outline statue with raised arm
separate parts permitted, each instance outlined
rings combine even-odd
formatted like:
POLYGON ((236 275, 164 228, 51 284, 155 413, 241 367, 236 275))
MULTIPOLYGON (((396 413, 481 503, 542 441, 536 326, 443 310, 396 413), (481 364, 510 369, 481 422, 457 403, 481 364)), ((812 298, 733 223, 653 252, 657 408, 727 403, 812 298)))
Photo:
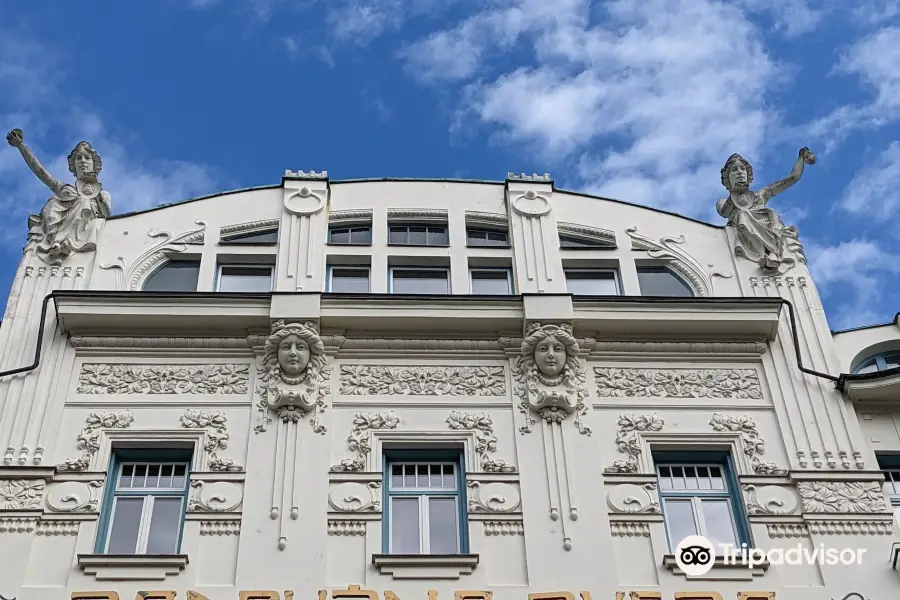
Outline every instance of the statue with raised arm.
POLYGON ((753 180, 753 169, 749 162, 738 154, 730 156, 721 170, 721 182, 730 193, 728 198, 717 201, 717 212, 728 220, 727 226, 733 228, 736 235, 735 254, 756 262, 765 274, 776 274, 788 269, 797 262, 806 263, 806 259, 796 226, 785 226, 777 212, 768 207, 769 200, 795 184, 802 175, 805 165, 813 165, 817 157, 807 148, 802 148, 789 176, 756 191, 749 190, 753 180))
POLYGON ((29 238, 37 242, 36 252, 43 261, 51 265, 61 265, 72 253, 94 250, 102 220, 111 215, 111 195, 104 190, 97 178, 102 168, 102 159, 90 144, 84 141, 77 144, 68 157, 68 169, 76 178, 75 184, 65 183, 55 178, 47 172, 24 141, 22 131, 14 128, 7 136, 8 143, 19 150, 29 168, 54 194, 47 202, 38 215, 31 215, 28 220, 30 230, 29 238))

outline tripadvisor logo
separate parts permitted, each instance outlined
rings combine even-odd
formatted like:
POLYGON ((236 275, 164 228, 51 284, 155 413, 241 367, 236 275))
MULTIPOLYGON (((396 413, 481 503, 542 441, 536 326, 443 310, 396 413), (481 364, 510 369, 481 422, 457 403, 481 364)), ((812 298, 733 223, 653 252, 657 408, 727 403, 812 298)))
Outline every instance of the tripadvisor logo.
MULTIPOLYGON (((767 551, 742 544, 739 548, 732 544, 723 544, 720 549, 722 553, 722 565, 741 565, 751 569, 767 562, 773 565, 792 565, 813 564, 833 566, 840 564, 845 565, 860 565, 867 548, 826 548, 823 543, 816 547, 809 547, 802 545, 784 548, 774 548, 767 551)), ((695 535, 684 538, 677 546, 675 552, 676 565, 688 576, 700 576, 710 572, 716 560, 716 550, 712 543, 704 537, 695 535)))

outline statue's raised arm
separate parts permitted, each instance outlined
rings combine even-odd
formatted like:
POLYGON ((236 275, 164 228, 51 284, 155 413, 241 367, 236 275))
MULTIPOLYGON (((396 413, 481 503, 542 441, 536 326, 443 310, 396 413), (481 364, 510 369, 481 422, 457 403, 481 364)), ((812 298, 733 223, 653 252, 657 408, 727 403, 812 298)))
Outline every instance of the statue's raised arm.
POLYGON ((813 165, 816 161, 816 155, 805 147, 800 150, 791 172, 787 177, 777 181, 764 187, 760 192, 766 200, 777 195, 791 187, 801 178, 804 169, 804 165, 813 165))
POLYGON ((27 165, 30 169, 38 178, 43 183, 55 193, 58 194, 63 184, 61 181, 55 178, 44 168, 31 150, 24 142, 23 132, 19 129, 13 129, 7 134, 6 139, 10 146, 18 149, 27 165))

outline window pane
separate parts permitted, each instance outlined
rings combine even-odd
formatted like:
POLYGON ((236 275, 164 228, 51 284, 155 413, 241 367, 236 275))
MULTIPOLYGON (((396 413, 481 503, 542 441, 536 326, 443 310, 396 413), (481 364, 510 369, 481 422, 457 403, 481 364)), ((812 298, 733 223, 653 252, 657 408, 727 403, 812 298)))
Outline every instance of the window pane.
POLYGON ((350 230, 346 228, 340 228, 338 229, 331 229, 330 232, 329 242, 333 244, 346 244, 350 243, 350 230))
POLYGON ((900 367, 900 354, 889 354, 884 357, 885 367, 887 369, 892 369, 900 367))
POLYGON ((413 245, 427 245, 427 228, 424 226, 411 226, 407 228, 408 230, 408 244, 413 245))
POLYGON ((559 238, 560 247, 565 248, 607 248, 612 246, 595 241, 570 236, 560 235, 559 238))
POLYGON ((369 273, 368 269, 356 268, 333 268, 331 274, 331 286, 329 291, 335 293, 369 293, 369 273))
POLYGON ((637 269, 641 295, 646 296, 687 297, 694 297, 692 289, 688 285, 666 268, 639 268, 637 269))
POLYGON ((474 270, 471 272, 472 282, 472 294, 495 295, 511 295, 509 271, 505 270, 474 270))
POLYGON ((200 261, 186 261, 171 261, 162 267, 149 277, 142 287, 143 291, 170 292, 196 292, 199 273, 200 261))
POLYGON ((728 500, 702 500, 701 503, 702 512, 706 530, 706 537, 714 546, 719 547, 724 544, 735 544, 735 538, 734 525, 728 500))
POLYGON ((431 554, 454 554, 458 552, 457 508, 455 498, 430 498, 429 503, 429 535, 430 545, 429 550, 431 554))
POLYGON ((392 465, 391 474, 391 488, 403 488, 403 465, 392 465))
POLYGON ((429 227, 427 233, 427 245, 448 245, 448 238, 447 229, 444 227, 429 227))
POLYGON ((113 510, 112 521, 110 528, 106 553, 111 554, 135 554, 141 521, 144 498, 140 497, 134 498, 119 497, 115 499, 113 510))
POLYGON ((408 269, 393 269, 392 293, 399 294, 449 294, 449 285, 446 270, 437 271, 408 269))
POLYGON ((870 360, 865 362, 853 372, 857 374, 871 373, 875 372, 879 370, 877 363, 874 358, 870 360))
POLYGON ((133 472, 133 465, 127 464, 122 465, 120 477, 118 487, 124 488, 131 487, 131 480, 133 472))
POLYGON ((231 266, 223 266, 221 269, 218 292, 267 292, 271 291, 271 267, 231 266))
POLYGON ((566 280, 568 292, 575 295, 618 295, 618 288, 615 273, 610 271, 566 271, 566 280))
POLYGON ((404 484, 403 484, 405 488, 416 488, 416 465, 403 465, 404 471, 404 484))
POLYGON ((358 227, 350 229, 350 243, 355 244, 371 244, 372 238, 370 227, 358 227))
POLYGON ((389 243, 394 244, 408 244, 408 232, 406 226, 391 226, 389 232, 389 243))
POLYGON ((174 465, 174 475, 172 481, 172 487, 176 489, 184 489, 186 481, 186 469, 185 465, 174 465))
POLYGON ((722 475, 721 468, 717 466, 709 466, 711 481, 711 489, 718 490, 726 490, 725 482, 722 475))
POLYGON ((268 231, 248 234, 231 237, 221 240, 223 244, 272 244, 277 243, 278 231, 277 229, 268 231))
POLYGON ((420 554, 419 513, 419 497, 410 498, 391 498, 390 528, 391 534, 390 547, 393 554, 420 554))
POLYGON ((664 505, 666 526, 669 533, 671 548, 672 551, 686 536, 699 534, 695 524, 692 506, 690 500, 682 500, 664 499, 664 505))
POLYGON ((181 520, 181 498, 164 498, 156 497, 154 501, 146 550, 146 554, 173 554, 177 553, 178 534, 181 520))

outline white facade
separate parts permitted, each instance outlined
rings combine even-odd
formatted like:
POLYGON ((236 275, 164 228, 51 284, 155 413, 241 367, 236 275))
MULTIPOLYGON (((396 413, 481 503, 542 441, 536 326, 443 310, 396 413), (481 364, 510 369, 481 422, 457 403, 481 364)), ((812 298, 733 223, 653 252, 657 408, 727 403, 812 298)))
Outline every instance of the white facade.
POLYGON ((47 177, 56 197, 32 227, 0 330, 0 371, 23 370, 0 377, 0 595, 12 599, 171 597, 195 592, 210 598, 366 597, 371 590, 388 598, 478 598, 486 592, 501 600, 549 592, 545 598, 633 598, 839 600, 854 591, 871 600, 899 597, 900 579, 891 562, 898 533, 892 514, 891 453, 900 454, 900 374, 887 370, 850 374, 872 355, 900 348, 898 323, 832 335, 795 233, 760 208, 779 188, 750 192, 746 164, 729 158, 723 177, 732 193, 719 207, 731 225, 716 226, 626 203, 557 190, 548 176, 513 176, 502 182, 372 180, 331 182, 325 173, 286 173, 280 185, 230 192, 127 215, 108 216, 109 194, 100 199, 96 168, 80 166, 75 148, 75 186, 47 177), (673 557, 682 532, 762 548, 852 548, 866 551, 858 565, 717 565, 698 579, 686 576, 673 557))

